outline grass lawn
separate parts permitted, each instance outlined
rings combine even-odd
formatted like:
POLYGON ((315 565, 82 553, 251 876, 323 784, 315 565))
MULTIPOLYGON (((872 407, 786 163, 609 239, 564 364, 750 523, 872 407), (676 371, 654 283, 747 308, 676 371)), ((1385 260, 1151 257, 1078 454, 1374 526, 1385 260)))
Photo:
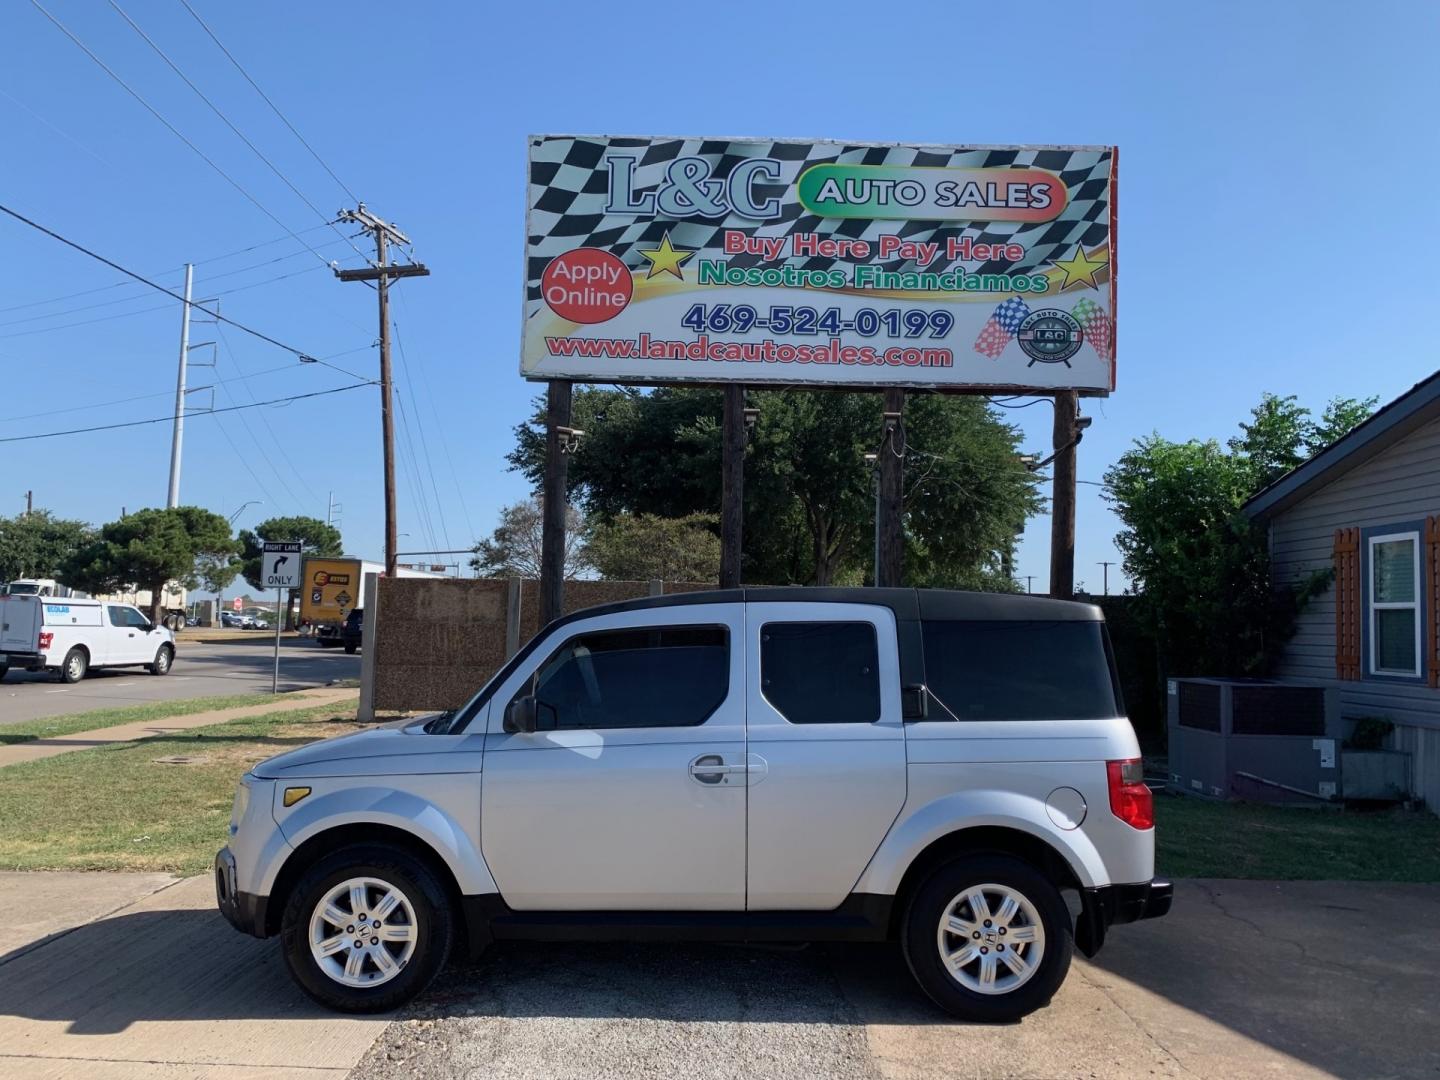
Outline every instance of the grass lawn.
POLYGON ((259 705, 281 700, 284 696, 265 693, 245 694, 153 702, 22 722, 0 726, 0 745, 13 744, 85 731, 96 730, 133 722, 150 721, 214 710, 259 705))
POLYGON ((1206 802, 1195 798, 1156 794, 1157 874, 1174 877, 1440 882, 1440 817, 1426 812, 1333 810, 1206 802))
MULTIPOLYGON (((0 769, 0 870, 38 869, 164 871, 188 875, 207 871, 215 852, 225 841, 233 796, 239 776, 254 763, 312 740, 357 730, 353 710, 331 704, 303 710, 284 711, 150 738, 127 745, 88 749, 0 769)), ((230 704, 252 704, 264 698, 251 694, 243 699, 215 699, 230 704)))

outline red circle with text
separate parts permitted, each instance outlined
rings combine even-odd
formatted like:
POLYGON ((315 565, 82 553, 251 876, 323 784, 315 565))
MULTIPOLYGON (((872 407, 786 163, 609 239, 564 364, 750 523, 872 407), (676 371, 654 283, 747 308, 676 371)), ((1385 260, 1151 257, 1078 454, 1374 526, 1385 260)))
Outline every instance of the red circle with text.
POLYGON ((633 294, 633 279, 629 270, 619 258, 609 252, 594 248, 580 248, 559 255, 550 262, 542 276, 542 294, 547 304, 556 315, 573 322, 587 324, 604 322, 619 314, 629 303, 633 294))

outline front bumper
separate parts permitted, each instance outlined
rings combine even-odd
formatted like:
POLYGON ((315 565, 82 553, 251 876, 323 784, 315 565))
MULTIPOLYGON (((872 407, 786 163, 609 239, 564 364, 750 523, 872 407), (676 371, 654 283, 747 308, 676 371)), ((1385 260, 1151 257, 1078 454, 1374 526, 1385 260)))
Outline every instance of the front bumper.
POLYGON ((236 863, 233 855, 228 848, 222 848, 216 855, 214 866, 214 876, 217 904, 221 913, 235 929, 258 938, 268 937, 266 921, 268 898, 236 891, 236 863))
POLYGON ((1169 912, 1173 899, 1173 885, 1169 880, 1156 878, 1146 882, 1081 889, 1082 910, 1076 922, 1076 945, 1085 956, 1093 957, 1103 946, 1109 926, 1161 917, 1169 912))

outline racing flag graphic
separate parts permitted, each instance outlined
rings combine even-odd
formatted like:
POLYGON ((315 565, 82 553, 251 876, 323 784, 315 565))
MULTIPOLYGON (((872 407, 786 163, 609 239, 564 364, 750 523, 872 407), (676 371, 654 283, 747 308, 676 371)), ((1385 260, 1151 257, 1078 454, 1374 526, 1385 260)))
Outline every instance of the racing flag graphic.
POLYGON ((1074 318, 1081 323, 1085 336, 1100 357, 1107 360, 1111 359, 1113 347, 1113 334, 1111 320, 1102 306, 1087 297, 1082 299, 1074 305, 1071 313, 1074 318))
POLYGON ((1031 312, 1028 306, 1020 297, 1013 297, 998 305, 981 331, 974 345, 975 352, 997 360, 1014 336, 1020 325, 1031 312))

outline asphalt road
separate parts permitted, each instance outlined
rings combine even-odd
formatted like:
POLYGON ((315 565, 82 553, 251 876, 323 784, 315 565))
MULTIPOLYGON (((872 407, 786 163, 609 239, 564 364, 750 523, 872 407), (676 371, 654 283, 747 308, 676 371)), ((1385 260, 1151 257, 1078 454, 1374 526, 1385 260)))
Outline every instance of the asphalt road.
MULTIPOLYGON (((270 691, 272 682, 274 636, 258 630, 253 638, 225 644, 189 643, 181 633, 171 674, 155 678, 141 667, 94 671, 78 684, 67 686, 49 674, 11 670, 0 684, 0 725, 10 723, 147 702, 270 691)), ((310 639, 282 638, 279 689, 285 691, 328 685, 333 681, 359 679, 360 655, 347 655, 340 649, 323 649, 310 639)))

